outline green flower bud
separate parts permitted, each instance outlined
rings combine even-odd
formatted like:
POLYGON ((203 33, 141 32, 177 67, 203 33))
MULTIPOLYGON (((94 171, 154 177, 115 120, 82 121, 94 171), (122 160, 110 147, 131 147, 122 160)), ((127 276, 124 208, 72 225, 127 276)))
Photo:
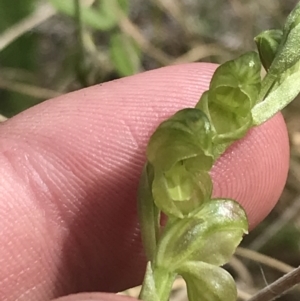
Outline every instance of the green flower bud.
POLYGON ((272 63, 278 50, 279 45, 282 39, 283 34, 281 30, 268 30, 261 33, 253 39, 256 43, 261 61, 266 71, 267 70, 268 70, 272 63))
POLYGON ((147 157, 154 170, 154 176, 152 186, 153 199, 157 207, 169 216, 174 216, 182 218, 188 214, 204 202, 211 197, 212 183, 208 172, 211 168, 213 163, 212 148, 212 134, 209 121, 205 114, 200 110, 193 108, 188 108, 178 112, 160 125, 150 139, 147 150, 147 157))

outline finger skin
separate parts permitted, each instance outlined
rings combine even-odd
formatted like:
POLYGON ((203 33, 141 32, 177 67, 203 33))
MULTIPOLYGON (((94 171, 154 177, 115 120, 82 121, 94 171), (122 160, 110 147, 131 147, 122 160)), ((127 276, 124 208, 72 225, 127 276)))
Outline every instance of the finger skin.
POLYGON ((51 301, 133 301, 137 299, 126 296, 104 293, 82 293, 78 294, 74 294, 66 296, 53 300, 51 301))
MULTIPOLYGON (((194 106, 202 92, 207 89, 210 78, 216 66, 207 64, 191 64, 164 68, 85 89, 45 102, 24 112, 4 123, 0 128, 0 166, 2 176, 0 186, 0 300, 47 300, 72 293, 94 291, 119 291, 140 283, 144 268, 144 254, 141 246, 136 211, 136 193, 140 175, 145 159, 145 149, 149 137, 159 122, 182 108, 194 106)), ((289 151, 287 133, 282 116, 278 114, 265 124, 250 131, 246 138, 232 146, 216 164, 212 173, 214 181, 214 196, 235 198, 246 208, 252 228, 264 218, 275 204, 282 191, 287 175, 289 151)))

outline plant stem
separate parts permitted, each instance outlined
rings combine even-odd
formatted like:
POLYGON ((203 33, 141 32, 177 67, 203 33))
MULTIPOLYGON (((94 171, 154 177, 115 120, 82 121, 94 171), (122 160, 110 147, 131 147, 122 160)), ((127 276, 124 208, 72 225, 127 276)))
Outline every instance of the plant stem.
POLYGON ((142 287, 141 292, 138 298, 145 301, 168 301, 171 293, 173 283, 176 277, 175 273, 167 271, 167 270, 161 267, 153 266, 149 261, 148 264, 142 287))
POLYGON ((300 266, 297 268, 280 278, 276 281, 271 284, 260 291, 255 295, 247 301, 271 301, 276 299, 294 286, 300 283, 300 266))
POLYGON ((154 275, 155 283, 157 283, 157 292, 160 301, 169 300, 170 294, 175 277, 173 273, 172 274, 167 272, 168 271, 163 271, 160 269, 155 269, 154 271, 154 275))
POLYGON ((267 73, 265 77, 263 79, 260 93, 258 99, 262 101, 265 99, 268 93, 274 84, 276 77, 273 76, 269 73, 267 73))

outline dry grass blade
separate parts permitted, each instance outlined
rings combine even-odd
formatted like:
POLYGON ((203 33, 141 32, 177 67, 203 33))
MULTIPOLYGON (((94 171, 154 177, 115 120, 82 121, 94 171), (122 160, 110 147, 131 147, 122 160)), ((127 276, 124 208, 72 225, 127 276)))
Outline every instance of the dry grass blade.
MULTIPOLYGON (((56 14, 56 10, 50 3, 44 3, 39 5, 33 13, 22 20, 5 31, 0 35, 0 51, 1 51, 14 41, 27 32, 31 30, 47 20, 56 14)), ((95 0, 84 0, 80 2, 89 7, 95 0)))
POLYGON ((51 17, 56 13, 55 9, 49 4, 41 4, 35 11, 35 12, 8 29, 3 33, 0 36, 0 52, 15 40, 27 32, 31 30, 51 17))
POLYGON ((48 99, 56 97, 60 95, 61 95, 61 93, 47 89, 23 83, 7 80, 3 78, 0 77, 0 88, 3 89, 27 95, 40 99, 48 99))
POLYGON ((8 119, 6 117, 0 114, 0 123, 5 121, 8 119))
POLYGON ((284 273, 288 273, 294 270, 295 268, 285 263, 273 258, 263 254, 257 252, 252 250, 239 247, 234 254, 255 261, 275 269, 284 273))
POLYGON ((243 282, 249 287, 253 287, 254 283, 251 275, 244 263, 235 256, 233 256, 230 260, 229 264, 231 268, 235 271, 239 279, 243 282))
POLYGON ((123 32, 134 39, 135 41, 148 56, 153 58, 163 66, 172 64, 173 58, 168 55, 158 48, 151 44, 151 42, 147 40, 137 26, 131 22, 131 21, 117 5, 115 5, 115 11, 118 16, 119 16, 120 20, 119 22, 119 26, 122 32, 123 32))
POLYGON ((218 47, 217 45, 213 44, 209 44, 207 45, 200 45, 196 46, 181 56, 175 59, 172 64, 178 64, 196 62, 206 57, 213 56, 217 56, 224 57, 228 56, 228 53, 218 47))
POLYGON ((254 250, 258 250, 260 249, 272 238, 277 235, 278 232, 287 224, 292 221, 295 217, 299 215, 300 209, 300 196, 299 194, 285 210, 279 218, 273 223, 268 226, 265 231, 260 234, 253 242, 249 244, 248 248, 254 250))
POLYGON ((238 298, 242 300, 247 300, 251 298, 252 296, 252 295, 242 290, 238 289, 237 291, 238 295, 238 298))
POLYGON ((185 32, 186 35, 191 35, 190 28, 186 19, 182 13, 182 5, 181 1, 169 0, 152 0, 150 1, 157 5, 162 11, 164 11, 180 24, 180 25, 185 32))

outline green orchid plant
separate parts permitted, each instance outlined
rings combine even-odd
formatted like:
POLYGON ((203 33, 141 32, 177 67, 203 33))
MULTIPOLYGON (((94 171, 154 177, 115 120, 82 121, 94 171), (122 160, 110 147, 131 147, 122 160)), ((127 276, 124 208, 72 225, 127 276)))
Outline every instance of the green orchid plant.
POLYGON ((217 68, 211 80, 209 88, 201 97, 195 107, 182 109, 160 124, 151 137, 146 152, 147 160, 142 173, 138 195, 138 208, 143 242, 148 262, 140 297, 143 301, 168 301, 174 279, 180 274, 186 281, 189 301, 235 301, 237 297, 237 290, 232 276, 220 266, 226 264, 248 230, 248 223, 246 213, 240 205, 232 199, 212 198, 213 184, 210 175, 210 170, 216 161, 232 143, 244 137, 251 128, 259 125, 268 120, 294 99, 300 93, 300 52, 298 46, 300 42, 300 2, 288 17, 283 30, 271 30, 263 32, 255 38, 259 53, 249 52, 236 59, 226 62, 217 68), (261 79, 261 64, 266 71, 265 77, 261 79), (166 216, 166 222, 162 222, 162 216, 166 216))

